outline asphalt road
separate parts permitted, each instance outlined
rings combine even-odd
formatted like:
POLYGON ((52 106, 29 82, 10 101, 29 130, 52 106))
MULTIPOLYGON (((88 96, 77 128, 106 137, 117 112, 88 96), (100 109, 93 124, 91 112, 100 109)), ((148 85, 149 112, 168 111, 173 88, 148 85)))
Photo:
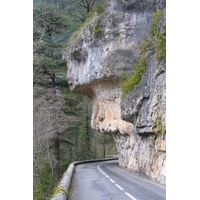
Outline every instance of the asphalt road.
POLYGON ((146 180, 133 175, 123 170, 118 167, 118 161, 107 161, 105 162, 99 162, 83 164, 76 166, 69 192, 68 200, 132 200, 166 200, 166 188, 146 180))

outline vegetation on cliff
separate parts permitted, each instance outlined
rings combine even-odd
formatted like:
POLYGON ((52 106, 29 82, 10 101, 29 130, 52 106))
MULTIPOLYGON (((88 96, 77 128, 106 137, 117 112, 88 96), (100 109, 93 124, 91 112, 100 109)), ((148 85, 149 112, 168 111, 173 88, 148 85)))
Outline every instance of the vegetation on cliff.
POLYGON ((142 54, 146 54, 149 56, 155 53, 156 55, 156 59, 159 61, 165 61, 166 59, 166 22, 164 13, 160 10, 158 10, 155 14, 154 12, 154 17, 151 29, 151 33, 150 37, 146 38, 143 39, 144 43, 138 47, 140 50, 140 55, 142 54))
POLYGON ((93 34, 95 38, 97 38, 99 34, 100 30, 100 26, 99 23, 95 25, 93 29, 93 34))
POLYGON ((125 97, 132 89, 142 78, 143 75, 146 71, 146 63, 147 57, 141 57, 143 58, 139 58, 139 60, 135 62, 134 61, 133 68, 135 72, 132 74, 133 75, 128 77, 124 74, 123 76, 122 74, 122 84, 120 85, 121 89, 122 92, 125 97))
MULTIPOLYGON (((70 40, 71 43, 74 43, 82 32, 83 30, 89 23, 100 15, 104 13, 104 2, 102 1, 97 1, 97 2, 96 6, 92 7, 89 11, 90 12, 86 12, 85 17, 85 18, 78 27, 76 31, 71 35, 70 40)), ((94 37, 97 37, 99 32, 99 24, 95 25, 93 31, 94 33, 94 37)))
POLYGON ((166 131, 166 127, 165 123, 162 118, 162 115, 160 111, 160 96, 157 96, 157 105, 156 116, 154 124, 155 128, 155 132, 156 132, 158 136, 162 136, 163 140, 165 137, 166 131))
POLYGON ((155 54, 156 55, 156 59, 160 62, 165 62, 166 60, 166 22, 164 13, 160 10, 158 10, 154 15, 153 23, 152 24, 150 36, 147 38, 143 38, 144 43, 142 45, 135 47, 140 50, 139 55, 138 61, 137 62, 133 61, 133 70, 134 70, 133 74, 128 76, 124 74, 123 76, 122 74, 122 82, 120 86, 123 94, 125 96, 130 92, 137 83, 141 80, 143 75, 146 71, 146 63, 151 55, 155 54))

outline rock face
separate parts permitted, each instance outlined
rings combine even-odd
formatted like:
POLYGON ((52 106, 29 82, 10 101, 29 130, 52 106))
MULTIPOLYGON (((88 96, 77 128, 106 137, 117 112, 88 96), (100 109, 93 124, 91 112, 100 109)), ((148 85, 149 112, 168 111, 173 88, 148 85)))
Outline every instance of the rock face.
POLYGON ((147 64, 147 71, 140 82, 137 84, 126 98, 123 97, 119 87, 120 80, 123 73, 127 74, 132 72, 132 65, 133 59, 138 59, 138 50, 134 48, 142 43, 142 38, 149 36, 154 11, 155 12, 159 9, 165 10, 165 0, 131 0, 127 1, 123 0, 109 0, 103 15, 94 18, 84 29, 74 43, 69 45, 66 55, 68 66, 67 78, 71 90, 88 95, 92 99, 93 105, 93 109, 91 123, 92 128, 96 129, 102 132, 112 134, 118 149, 120 166, 156 181, 165 185, 166 171, 166 141, 166 136, 159 134, 161 130, 165 130, 165 90, 166 86, 165 75, 166 73, 165 64, 158 63, 153 54, 147 64), (95 26, 99 26, 100 30, 95 38, 93 32, 95 26))

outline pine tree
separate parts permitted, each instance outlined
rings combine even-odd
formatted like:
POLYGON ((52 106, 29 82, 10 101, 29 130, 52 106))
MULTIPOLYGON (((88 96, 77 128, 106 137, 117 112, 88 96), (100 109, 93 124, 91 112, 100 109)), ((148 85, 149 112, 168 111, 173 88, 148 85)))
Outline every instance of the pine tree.
MULTIPOLYGON (((60 14, 56 6, 45 3, 39 3, 34 6, 33 14, 34 22, 34 30, 33 34, 34 46, 34 59, 33 64, 35 77, 34 78, 35 83, 40 83, 46 81, 49 83, 53 90, 54 96, 50 98, 56 99, 56 73, 59 73, 60 70, 66 67, 66 63, 62 58, 61 50, 62 50, 61 46, 59 43, 59 36, 62 32, 67 26, 67 22, 66 17, 60 14), (38 80, 38 76, 43 77, 38 80)), ((60 132, 56 131, 53 138, 55 158, 56 159, 55 166, 55 172, 58 179, 60 175, 60 152, 59 133, 60 132)), ((58 126, 57 128, 55 124, 54 130, 58 130, 58 126)))

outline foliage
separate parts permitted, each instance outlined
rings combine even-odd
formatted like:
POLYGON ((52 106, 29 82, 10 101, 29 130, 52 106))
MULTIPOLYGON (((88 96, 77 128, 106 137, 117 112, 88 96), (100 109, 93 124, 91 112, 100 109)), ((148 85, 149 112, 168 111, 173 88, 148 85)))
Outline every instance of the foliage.
POLYGON ((157 98, 157 105, 156 116, 155 123, 157 134, 158 136, 162 136, 164 140, 164 138, 166 133, 166 131, 165 125, 162 119, 162 116, 159 109, 160 99, 159 95, 157 98))
POLYGON ((82 32, 85 27, 93 20, 95 19, 100 15, 104 13, 104 4, 102 0, 96 7, 94 6, 90 11, 85 14, 86 17, 84 21, 80 24, 78 28, 72 35, 69 40, 72 43, 74 43, 82 32))
POLYGON ((151 29, 151 34, 149 38, 144 38, 143 40, 144 42, 145 43, 137 47, 138 48, 140 49, 140 55, 146 52, 147 54, 148 52, 149 56, 153 54, 154 53, 156 53, 156 59, 160 61, 166 61, 166 23, 164 13, 160 10, 158 10, 155 14, 154 12, 154 17, 151 29))
MULTIPOLYGON (((67 168, 70 163, 77 160, 82 160, 103 157, 104 147, 105 146, 107 154, 115 145, 111 136, 106 136, 108 143, 104 145, 103 139, 104 135, 102 133, 98 133, 90 128, 91 109, 91 100, 86 96, 77 94, 70 91, 69 88, 64 87, 60 88, 61 96, 54 97, 53 90, 47 87, 34 85, 34 167, 39 171, 47 164, 50 166, 51 172, 54 176, 54 179, 57 179, 54 170, 55 155, 53 149, 53 142, 54 134, 59 129, 60 149, 60 168, 61 174, 66 171, 67 168), (58 129, 54 128, 58 126, 58 129)), ((48 198, 43 198, 45 193, 44 192, 39 185, 37 188, 37 198, 35 195, 34 199, 46 199, 48 198)), ((42 177, 36 176, 38 177, 39 184, 47 184, 44 179, 39 180, 42 177)), ((36 187, 36 182, 34 182, 34 186, 36 187)), ((41 171, 42 174, 44 171, 41 171)))
MULTIPOLYGON (((57 89, 57 74, 65 68, 66 64, 62 57, 62 47, 59 43, 60 35, 67 26, 67 20, 66 16, 60 13, 58 8, 54 5, 47 3, 34 3, 33 15, 34 23, 34 32, 33 36, 34 44, 34 57, 33 61, 34 79, 34 84, 39 85, 39 83, 49 81, 50 84, 46 86, 53 88, 49 93, 49 99, 44 103, 49 104, 49 109, 45 107, 46 115, 43 115, 40 111, 39 115, 45 118, 41 121, 47 123, 46 131, 43 131, 41 127, 38 122, 39 120, 35 117, 36 125, 36 132, 40 127, 41 132, 46 138, 44 147, 46 147, 48 154, 49 161, 52 169, 55 174, 55 178, 59 180, 60 174, 60 141, 59 143, 60 136, 61 124, 59 119, 64 119, 58 117, 58 115, 63 116, 60 111, 62 106, 62 102, 58 100, 57 89), (50 151, 50 145, 53 150, 54 151, 50 151), (49 156, 53 153, 53 157, 49 156), (54 162, 51 161, 54 160, 54 162)), ((41 138, 36 134, 34 135, 39 138, 41 138)), ((36 141, 36 147, 38 144, 36 141)), ((36 115, 39 113, 35 113, 36 115)))
POLYGON ((34 46, 34 61, 33 59, 34 72, 36 75, 40 74, 40 75, 44 74, 48 75, 51 80, 53 85, 55 86, 56 72, 65 67, 66 65, 65 61, 62 58, 61 49, 62 51, 62 46, 58 43, 58 39, 63 30, 67 27, 67 18, 63 14, 62 16, 56 6, 45 3, 39 3, 34 5, 33 13, 34 21, 34 30, 33 34, 34 46))
POLYGON ((99 15, 103 14, 105 10, 104 7, 104 2, 102 1, 94 8, 94 12, 95 12, 99 15))
POLYGON ((101 28, 100 27, 99 23, 98 23, 94 26, 93 30, 93 34, 95 38, 97 38, 99 34, 101 28))
POLYGON ((144 43, 136 48, 140 49, 139 56, 139 61, 135 64, 133 64, 134 72, 131 76, 122 75, 122 82, 120 85, 121 90, 124 96, 126 96, 141 79, 143 75, 146 71, 146 62, 150 56, 156 53, 156 60, 165 62, 166 58, 166 32, 165 17, 162 11, 158 10, 155 14, 154 12, 154 17, 151 29, 151 34, 149 38, 145 38, 143 39, 144 43))
POLYGON ((33 188, 33 195, 35 200, 39 200, 50 199, 50 196, 51 198, 53 188, 56 186, 56 182, 54 178, 54 174, 52 173, 51 168, 49 164, 45 164, 41 169, 38 169, 34 168, 33 183, 34 181, 33 188))
POLYGON ((68 8, 68 12, 70 16, 74 18, 74 22, 79 24, 85 22, 87 17, 89 17, 88 14, 92 12, 93 12, 94 7, 96 7, 99 2, 99 0, 68 0, 66 3, 66 4, 68 8))
POLYGON ((146 71, 146 63, 147 57, 142 57, 144 58, 140 58, 139 61, 138 61, 134 64, 133 65, 134 70, 135 68, 135 72, 130 76, 123 75, 122 78, 122 82, 120 86, 121 88, 121 90, 124 96, 126 96, 133 88, 142 78, 143 75, 146 71))
MULTIPOLYGON (((79 23, 74 23, 75 19, 69 17, 68 7, 63 3, 54 1, 50 4, 51 0, 35 0, 33 14, 34 23, 33 32, 33 50, 34 56, 33 61, 34 86, 33 103, 34 101, 33 113, 33 172, 34 200, 47 200, 55 190, 52 189, 58 184, 59 176, 55 170, 59 168, 60 174, 66 171, 69 164, 74 161, 95 158, 103 157, 105 153, 109 153, 114 148, 116 149, 114 141, 111 136, 106 136, 107 143, 103 142, 104 135, 95 131, 90 128, 91 108, 91 101, 88 97, 70 91, 68 85, 66 78, 66 73, 67 67, 65 61, 62 59, 63 41, 70 36, 73 31, 79 26, 79 23), (55 140, 59 145, 55 147, 55 140)), ((91 11, 89 15, 94 18, 94 12, 91 11)), ((88 18, 84 25, 88 23, 91 19, 88 18)))

